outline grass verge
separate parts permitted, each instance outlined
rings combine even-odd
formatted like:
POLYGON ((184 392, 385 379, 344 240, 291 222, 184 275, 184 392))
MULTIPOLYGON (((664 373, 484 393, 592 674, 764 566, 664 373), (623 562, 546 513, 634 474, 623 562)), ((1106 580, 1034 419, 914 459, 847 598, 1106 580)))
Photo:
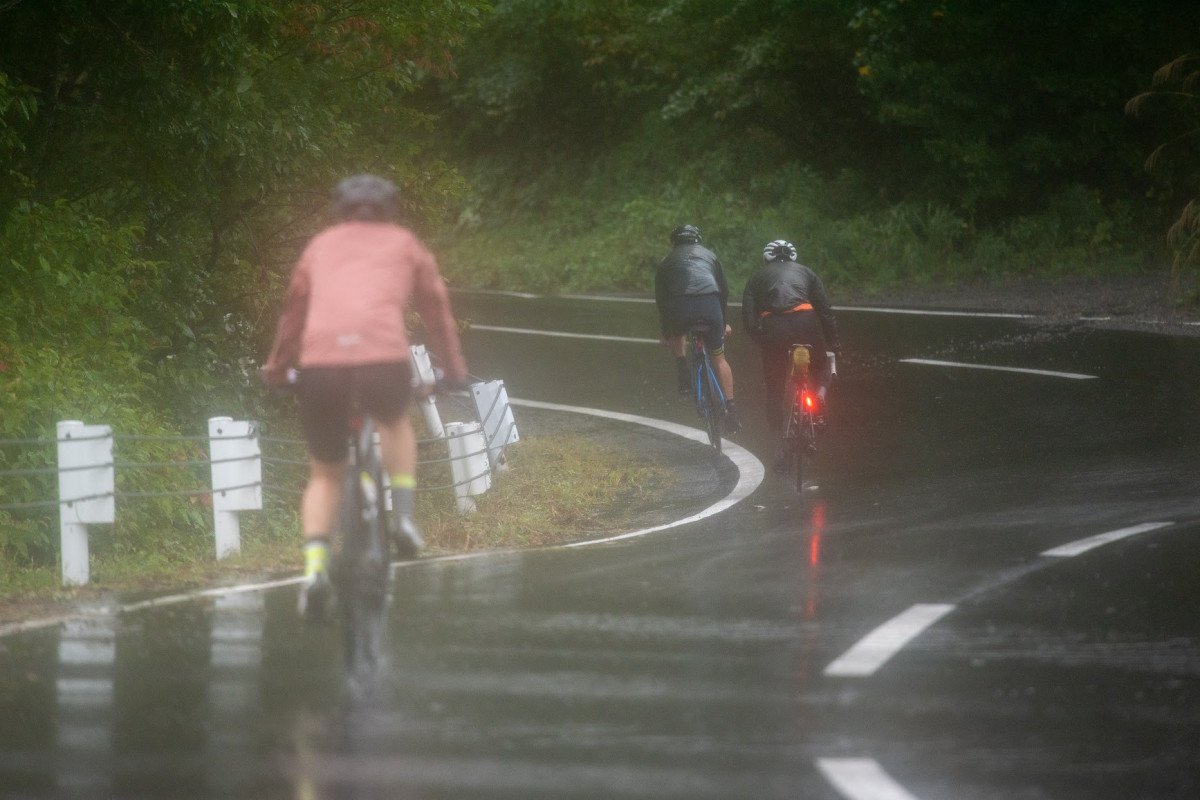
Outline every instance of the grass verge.
MULTIPOLYGON (((634 510, 671 485, 673 477, 667 469, 646 456, 571 433, 530 437, 508 449, 509 469, 494 475, 491 490, 476 499, 477 512, 466 516, 456 512, 452 498, 445 492, 418 495, 417 514, 431 555, 504 548, 551 545, 616 531, 633 522, 634 510)), ((93 551, 89 585, 63 588, 57 566, 20 567, 0 560, 0 624, 60 614, 73 607, 206 586, 218 586, 297 573, 303 563, 295 509, 290 505, 280 505, 258 514, 244 515, 241 554, 217 562, 211 555, 212 540, 168 553, 93 551)), ((423 483, 440 486, 448 481, 448 467, 445 475, 422 476, 423 483)))

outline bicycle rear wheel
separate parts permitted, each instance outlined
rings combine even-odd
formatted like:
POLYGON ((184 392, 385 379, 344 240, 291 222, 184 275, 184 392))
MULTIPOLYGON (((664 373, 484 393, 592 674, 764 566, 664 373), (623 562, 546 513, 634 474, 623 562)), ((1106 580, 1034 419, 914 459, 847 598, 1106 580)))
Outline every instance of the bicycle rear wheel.
POLYGON ((807 457, 805 445, 801 436, 797 435, 790 440, 790 469, 793 479, 793 485, 796 492, 802 492, 807 457))

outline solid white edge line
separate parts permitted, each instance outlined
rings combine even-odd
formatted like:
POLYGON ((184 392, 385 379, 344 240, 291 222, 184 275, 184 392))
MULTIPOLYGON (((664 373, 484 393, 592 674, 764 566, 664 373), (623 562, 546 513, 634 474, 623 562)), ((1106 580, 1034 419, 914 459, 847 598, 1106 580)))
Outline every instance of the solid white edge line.
POLYGON ((874 758, 818 758, 815 765, 830 784, 847 800, 918 800, 910 793, 888 775, 874 758))
POLYGON ((659 340, 655 339, 628 337, 609 335, 573 333, 509 327, 472 324, 468 330, 472 330, 527 335, 537 335, 549 337, 581 339, 603 341, 611 341, 654 344, 658 344, 659 340))
MULTIPOLYGON (((765 476, 764 466, 755 456, 744 448, 726 439, 722 443, 724 453, 738 469, 738 482, 726 496, 712 505, 691 516, 660 525, 614 536, 562 545, 567 548, 588 546, 637 537, 688 524, 713 516, 743 500, 758 488, 765 476)), ((707 432, 662 420, 606 410, 510 398, 510 403, 514 405, 584 414, 655 428, 708 446, 707 432)))
MULTIPOLYGON (((14 634, 57 626, 72 620, 104 616, 181 603, 208 597, 217 597, 276 588, 303 582, 302 575, 274 581, 212 588, 164 596, 127 604, 92 608, 76 613, 0 625, 0 638, 14 634)), ((761 483, 765 475, 764 466, 752 453, 725 439, 723 449, 739 471, 738 483, 725 497, 697 514, 665 524, 606 538, 572 543, 561 547, 579 547, 641 536, 694 522, 723 511, 750 495, 761 483)), ((656 428, 708 446, 706 432, 662 420, 604 410, 510 398, 509 402, 514 405, 592 415, 656 428)), ((477 553, 456 554, 394 564, 392 568, 402 565, 462 560, 489 556, 494 550, 477 553)))
POLYGON ((1045 557, 1074 557, 1109 543, 1150 531, 1156 530, 1173 525, 1173 522, 1148 522, 1092 536, 1052 548, 1041 553, 1045 557))
POLYGON ((827 666, 823 672, 826 676, 839 677, 869 677, 910 641, 955 608, 952 604, 917 604, 877 627, 861 639, 841 656, 827 666))
POLYGON ((915 358, 898 359, 902 363, 921 365, 983 370, 1018 373, 1078 380, 1096 380, 1097 376, 1084 374, 1024 368, 954 362, 915 358))
MULTIPOLYGON (((656 302, 653 297, 637 297, 582 294, 542 294, 514 291, 461 288, 449 287, 451 292, 469 295, 502 296, 524 299, 557 299, 596 302, 616 302, 646 304, 652 304, 656 302)), ((862 312, 925 316, 964 317, 1010 319, 1034 319, 1037 315, 1019 313, 952 311, 856 306, 832 306, 833 311, 844 312, 862 312)), ((741 307, 742 303, 732 299, 726 304, 730 307, 741 307)))
POLYGON ((1035 318, 1035 315, 1019 313, 955 311, 947 311, 916 309, 905 309, 881 307, 846 306, 832 306, 833 310, 840 312, 860 312, 923 316, 1011 319, 1028 319, 1035 318))

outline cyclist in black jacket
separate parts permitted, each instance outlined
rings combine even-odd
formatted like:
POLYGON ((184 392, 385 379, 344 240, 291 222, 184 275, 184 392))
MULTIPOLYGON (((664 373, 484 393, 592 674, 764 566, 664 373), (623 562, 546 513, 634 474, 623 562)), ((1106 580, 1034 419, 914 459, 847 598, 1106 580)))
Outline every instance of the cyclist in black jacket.
POLYGON ((693 391, 686 358, 686 337, 694 323, 703 322, 709 324, 704 340, 717 379, 726 400, 723 426, 726 434, 736 434, 742 425, 736 411, 732 371, 724 355, 724 338, 732 331, 726 320, 728 289, 722 265, 714 253, 701 245, 702 236, 694 225, 682 225, 673 230, 670 237, 672 248, 659 264, 655 275, 655 299, 660 318, 661 342, 675 357, 680 395, 690 395, 693 391))
POLYGON ((770 431, 781 432, 784 411, 783 386, 787 376, 789 349, 794 344, 811 344, 811 368, 819 387, 818 424, 823 424, 826 392, 832 379, 827 351, 840 352, 840 345, 835 318, 822 282, 812 269, 796 262, 797 252, 792 244, 783 240, 774 240, 763 250, 764 264, 749 280, 744 290, 742 311, 744 327, 761 349, 767 401, 767 420, 770 431))

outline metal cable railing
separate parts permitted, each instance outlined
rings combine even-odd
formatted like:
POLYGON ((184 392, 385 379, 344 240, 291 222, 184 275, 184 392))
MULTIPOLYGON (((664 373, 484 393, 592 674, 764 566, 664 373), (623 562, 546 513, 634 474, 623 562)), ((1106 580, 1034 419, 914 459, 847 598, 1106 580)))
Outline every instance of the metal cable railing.
MULTIPOLYGON (((222 554, 222 530, 232 516, 236 544, 236 512, 262 509, 263 496, 294 497, 302 494, 309 467, 304 440, 264 435, 258 424, 223 417, 210 420, 209 436, 114 433, 109 426, 62 422, 53 437, 0 439, 0 519, 23 524, 42 518, 49 509, 58 509, 63 539, 64 582, 69 582, 67 559, 68 528, 83 529, 83 575, 72 582, 87 582, 86 524, 113 522, 115 503, 160 498, 208 498, 213 510, 219 558, 222 554), (209 480, 200 479, 200 470, 209 469, 209 480), (207 456, 199 445, 208 443, 207 456)), ((489 488, 491 472, 503 465, 507 445, 516 439, 516 429, 501 381, 473 385, 471 393, 442 395, 442 406, 464 420, 442 424, 437 403, 421 404, 428 428, 443 435, 419 440, 418 477, 425 479, 415 489, 423 493, 453 492, 460 511, 471 510, 462 501, 489 488)))

